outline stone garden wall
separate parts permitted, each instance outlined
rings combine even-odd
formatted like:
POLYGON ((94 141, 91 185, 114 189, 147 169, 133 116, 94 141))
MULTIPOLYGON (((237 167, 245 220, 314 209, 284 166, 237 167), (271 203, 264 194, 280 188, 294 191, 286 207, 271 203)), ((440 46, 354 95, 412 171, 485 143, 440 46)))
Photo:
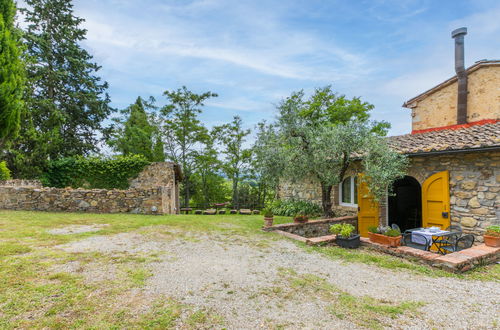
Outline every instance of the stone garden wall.
POLYGON ((311 220, 306 223, 290 223, 280 224, 265 228, 264 230, 269 231, 273 231, 277 230, 282 231, 303 237, 307 238, 324 236, 331 235, 329 230, 331 225, 338 223, 349 223, 353 225, 357 228, 357 216, 348 216, 346 217, 341 217, 329 219, 311 220))
POLYGON ((24 187, 0 187, 0 209, 17 210, 50 211, 81 212, 98 213, 123 213, 156 214, 171 213, 170 209, 166 209, 162 200, 170 198, 169 191, 161 187, 146 189, 114 190, 92 189, 94 190, 76 189, 52 188, 38 188, 36 189, 24 187))
POLYGON ((131 189, 127 190, 85 189, 59 188, 41 187, 38 181, 13 180, 0 182, 0 209, 17 210, 52 211, 103 213, 169 214, 178 213, 178 193, 177 174, 173 163, 153 163, 144 169, 137 178, 131 182, 131 189))
POLYGON ((0 186, 15 187, 25 187, 40 188, 42 187, 42 183, 38 180, 28 180, 18 179, 14 179, 12 180, 0 181, 0 186))

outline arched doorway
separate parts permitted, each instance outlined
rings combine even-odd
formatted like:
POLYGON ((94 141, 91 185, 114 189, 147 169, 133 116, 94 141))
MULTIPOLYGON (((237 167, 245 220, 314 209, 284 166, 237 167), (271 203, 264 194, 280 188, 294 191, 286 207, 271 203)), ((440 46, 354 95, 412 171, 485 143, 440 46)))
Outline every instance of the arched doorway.
POLYGON ((422 210, 421 187, 418 181, 414 178, 406 175, 404 178, 397 180, 393 183, 393 194, 388 199, 388 215, 389 225, 396 224, 399 226, 402 231, 413 228, 422 227, 422 210))

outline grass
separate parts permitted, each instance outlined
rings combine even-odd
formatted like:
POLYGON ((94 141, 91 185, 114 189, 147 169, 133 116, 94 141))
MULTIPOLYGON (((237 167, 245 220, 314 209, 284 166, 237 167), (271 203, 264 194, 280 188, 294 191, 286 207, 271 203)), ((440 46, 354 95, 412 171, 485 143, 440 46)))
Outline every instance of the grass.
POLYGON ((326 279, 314 274, 297 274, 293 269, 287 268, 281 268, 279 271, 281 277, 289 282, 289 287, 284 289, 282 287, 278 291, 275 287, 271 291, 276 294, 289 299, 294 295, 307 293, 319 297, 331 303, 328 309, 331 314, 340 319, 352 322, 359 326, 377 329, 390 325, 391 322, 403 315, 413 317, 417 314, 418 308, 425 304, 421 302, 405 301, 397 303, 381 299, 377 299, 367 296, 355 296, 350 294, 334 285, 330 284, 326 279))
MULTIPOLYGON (((233 242, 251 242, 255 248, 269 249, 273 240, 282 240, 281 236, 261 231, 262 216, 225 215, 209 216, 194 215, 156 216, 121 214, 91 214, 0 211, 0 329, 21 328, 133 328, 165 329, 178 327, 189 328, 223 327, 224 320, 212 311, 198 309, 167 298, 152 302, 150 298, 139 293, 151 275, 148 265, 162 257, 157 253, 132 254, 70 253, 53 247, 97 235, 108 235, 135 231, 153 238, 170 239, 181 236, 187 241, 196 241, 196 233, 213 233, 233 242), (98 232, 64 235, 52 235, 47 230, 80 224, 107 224, 98 232), (94 282, 88 280, 83 269, 109 265, 116 273, 110 279, 94 282), (83 268, 69 273, 59 268, 72 263, 83 268)), ((410 302, 398 304, 388 303, 366 297, 358 299, 318 278, 289 273, 290 290, 277 286, 263 290, 260 294, 285 296, 301 290, 325 294, 332 299, 330 310, 333 314, 364 326, 377 327, 384 324, 385 320, 405 314, 419 307, 410 302), (374 314, 383 315, 371 321, 374 314)), ((296 243, 311 253, 320 253, 332 259, 431 276, 457 277, 469 280, 500 281, 500 265, 487 266, 462 275, 452 274, 416 264, 394 257, 361 250, 354 251, 331 247, 311 247, 296 243)), ((288 218, 276 217, 275 223, 289 222, 288 218)))
POLYGON ((465 273, 457 274, 434 268, 404 259, 365 249, 348 250, 336 247, 311 247, 299 242, 297 244, 307 251, 314 253, 319 253, 324 255, 331 259, 346 262, 362 263, 388 269, 402 271, 408 271, 416 274, 434 277, 450 277, 468 280, 493 281, 500 282, 500 264, 494 264, 477 268, 465 273))

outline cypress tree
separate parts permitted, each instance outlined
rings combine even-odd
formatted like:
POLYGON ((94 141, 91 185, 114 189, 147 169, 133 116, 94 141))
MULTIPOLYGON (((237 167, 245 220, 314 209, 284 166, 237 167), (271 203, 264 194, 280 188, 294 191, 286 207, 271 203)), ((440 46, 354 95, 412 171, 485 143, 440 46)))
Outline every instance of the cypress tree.
POLYGON ((14 26, 14 22, 16 10, 15 3, 11 0, 0 0, 0 148, 4 145, 7 140, 11 139, 17 135, 20 125, 20 118, 23 107, 22 95, 25 81, 23 64, 21 60, 20 39, 20 33, 14 26))
POLYGON ((121 112, 128 118, 124 121, 122 119, 114 120, 118 123, 118 127, 115 132, 114 137, 110 142, 110 145, 117 151, 124 155, 135 154, 143 155, 147 159, 154 162, 157 157, 158 150, 153 150, 153 135, 155 131, 155 127, 150 124, 147 113, 145 108, 154 108, 151 102, 144 101, 141 97, 138 97, 135 103, 131 105, 121 112))

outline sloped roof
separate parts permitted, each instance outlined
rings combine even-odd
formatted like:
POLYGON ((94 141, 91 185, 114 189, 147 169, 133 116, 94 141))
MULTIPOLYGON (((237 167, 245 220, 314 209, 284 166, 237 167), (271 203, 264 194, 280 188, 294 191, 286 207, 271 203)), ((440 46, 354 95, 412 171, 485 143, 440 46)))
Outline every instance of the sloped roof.
POLYGON ((446 129, 421 133, 388 137, 387 140, 392 149, 400 153, 407 154, 413 154, 428 153, 450 151, 469 151, 474 150, 500 148, 500 120, 499 122, 454 129, 446 129))
MULTIPOLYGON (((447 80, 420 94, 405 102, 402 106, 405 108, 411 108, 415 106, 417 102, 423 99, 441 89, 456 82, 458 77, 455 75, 447 80)), ((467 73, 469 74, 481 68, 491 66, 500 66, 500 60, 480 60, 473 65, 466 69, 467 73)))

